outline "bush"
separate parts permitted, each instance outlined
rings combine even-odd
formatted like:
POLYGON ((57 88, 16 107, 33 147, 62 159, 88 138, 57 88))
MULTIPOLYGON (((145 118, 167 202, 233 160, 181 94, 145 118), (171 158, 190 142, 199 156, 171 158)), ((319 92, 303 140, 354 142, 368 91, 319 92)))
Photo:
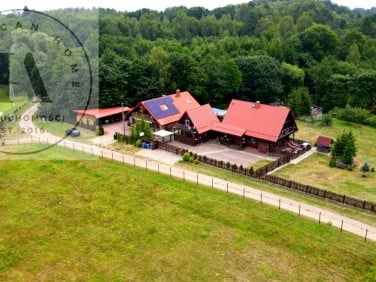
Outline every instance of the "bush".
POLYGON ((371 117, 371 114, 369 110, 355 107, 347 106, 345 107, 347 108, 335 108, 330 112, 333 117, 349 122, 351 122, 365 124, 367 119, 371 117))
POLYGON ((140 139, 138 139, 135 144, 136 147, 140 148, 142 145, 142 140, 140 139))
POLYGON ((323 114, 320 120, 320 125, 324 127, 328 127, 332 125, 333 121, 332 116, 328 114, 324 114, 324 116, 323 114))
POLYGON ((188 152, 186 152, 184 153, 182 158, 184 162, 189 162, 191 158, 191 154, 188 152))
POLYGON ((104 134, 104 129, 102 125, 97 125, 96 128, 96 136, 103 136, 104 134))
POLYGON ((337 166, 336 161, 335 159, 331 158, 329 164, 330 167, 336 167, 337 166))
POLYGON ((360 169, 361 172, 365 173, 370 172, 370 168, 368 163, 366 161, 360 169))
POLYGON ((249 171, 252 176, 254 174, 254 170, 253 166, 250 166, 250 167, 249 171))
POLYGON ((373 115, 369 117, 365 120, 365 124, 370 125, 368 126, 376 127, 376 116, 374 115, 373 115))

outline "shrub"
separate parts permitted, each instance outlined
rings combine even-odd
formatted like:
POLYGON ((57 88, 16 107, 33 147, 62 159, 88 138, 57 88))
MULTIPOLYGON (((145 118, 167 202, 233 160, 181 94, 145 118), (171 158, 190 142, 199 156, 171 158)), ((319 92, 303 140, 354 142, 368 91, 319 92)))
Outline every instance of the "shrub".
POLYGON ((323 114, 320 120, 320 125, 324 127, 328 127, 332 125, 333 120, 332 116, 328 114, 324 114, 324 116, 323 114))
POLYGON ((372 174, 373 173, 375 172, 375 168, 373 166, 371 169, 372 174))
POLYGON ((330 167, 336 167, 336 160, 332 158, 331 157, 329 164, 330 167))
POLYGON ((189 162, 191 158, 191 154, 188 152, 186 152, 184 153, 182 158, 184 162, 189 162))
POLYGON ((97 125, 96 128, 96 136, 103 136, 104 134, 104 129, 102 125, 97 125))
POLYGON ((194 164, 198 165, 200 163, 199 160, 195 159, 194 159, 194 164))
POLYGON ((370 125, 368 126, 376 127, 376 115, 373 115, 369 117, 365 120, 365 124, 370 125))
POLYGON ((136 147, 140 148, 142 145, 142 140, 140 139, 138 139, 135 144, 136 147))
POLYGON ((366 161, 360 169, 361 172, 365 173, 370 172, 370 168, 368 163, 366 161))
POLYGON ((254 174, 254 170, 253 166, 250 166, 250 167, 249 171, 252 176, 254 174))

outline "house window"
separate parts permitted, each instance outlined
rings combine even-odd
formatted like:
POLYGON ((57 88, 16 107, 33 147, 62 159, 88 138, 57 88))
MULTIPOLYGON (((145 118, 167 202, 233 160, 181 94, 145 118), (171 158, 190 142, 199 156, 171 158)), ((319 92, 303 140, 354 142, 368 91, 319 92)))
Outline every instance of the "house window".
POLYGON ((185 126, 190 127, 190 120, 189 119, 185 119, 185 126))
POLYGON ((159 106, 162 111, 167 111, 168 110, 168 106, 166 104, 163 104, 159 105, 159 106))

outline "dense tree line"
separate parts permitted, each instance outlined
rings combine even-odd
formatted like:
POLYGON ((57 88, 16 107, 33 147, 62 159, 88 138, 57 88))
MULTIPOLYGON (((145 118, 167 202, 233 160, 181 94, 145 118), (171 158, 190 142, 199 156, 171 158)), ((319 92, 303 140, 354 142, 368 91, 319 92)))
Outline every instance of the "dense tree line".
MULTIPOLYGON (((74 32, 78 34, 95 64, 99 63, 99 105, 103 107, 119 105, 123 103, 131 106, 142 100, 173 92, 177 89, 188 90, 202 103, 210 102, 213 106, 225 107, 232 98, 290 105, 296 114, 305 114, 309 109, 306 104, 312 103, 322 106, 326 112, 336 107, 366 108, 371 113, 376 113, 376 10, 352 10, 327 1, 305 0, 255 0, 241 5, 231 5, 210 10, 200 7, 173 7, 160 12, 144 9, 132 12, 120 12, 110 9, 88 10, 80 9, 58 10, 51 13, 72 24, 74 32), (94 18, 99 13, 99 59, 96 63, 96 37, 94 18)), ((16 38, 2 38, 0 32, 0 44, 17 45, 16 38)), ((54 68, 51 79, 57 78, 59 74, 58 66, 54 68)))
POLYGON ((308 113, 307 103, 314 103, 322 106, 326 112, 336 107, 352 106, 367 109, 375 113, 376 94, 376 15, 373 10, 351 10, 326 1, 303 0, 277 1, 268 1, 256 0, 245 4, 222 7, 210 11, 200 7, 191 8, 181 7, 170 8, 160 12, 145 9, 134 12, 118 12, 111 10, 100 10, 100 70, 101 106, 107 106, 122 102, 132 105, 138 101, 165 93, 172 93, 178 88, 191 91, 202 102, 209 102, 216 106, 225 106, 233 97, 248 100, 257 100, 267 103, 277 102, 290 104, 297 114, 308 113))

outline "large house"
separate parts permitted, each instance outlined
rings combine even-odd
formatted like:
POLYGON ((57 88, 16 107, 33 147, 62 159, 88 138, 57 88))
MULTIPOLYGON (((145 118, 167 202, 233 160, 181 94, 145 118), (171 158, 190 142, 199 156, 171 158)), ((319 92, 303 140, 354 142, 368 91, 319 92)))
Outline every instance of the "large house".
POLYGON ((136 119, 143 119, 151 124, 153 131, 162 130, 168 130, 174 133, 175 139, 191 145, 196 145, 211 139, 217 139, 224 144, 235 144, 244 147, 252 148, 264 153, 280 153, 290 142, 290 136, 294 134, 298 129, 292 114, 288 108, 283 106, 275 106, 263 104, 259 102, 248 102, 234 99, 231 102, 222 121, 218 117, 209 104, 201 106, 192 96, 189 92, 181 92, 178 90, 173 94, 141 102, 129 112, 127 116, 131 125, 136 119))
POLYGON ((200 105, 193 97, 190 93, 186 91, 182 92, 178 89, 176 93, 166 96, 156 98, 140 102, 137 106, 130 110, 127 116, 131 125, 136 119, 143 119, 147 122, 151 124, 152 129, 155 131, 163 129, 168 130, 172 130, 176 124, 187 111, 200 107, 200 105))
POLYGON ((189 144, 194 145, 207 141, 209 139, 217 139, 224 144, 235 144, 244 147, 253 148, 264 153, 280 153, 282 148, 289 144, 290 138, 298 129, 294 119, 289 109, 282 106, 273 106, 262 104, 258 102, 248 102, 233 99, 221 123, 209 104, 193 109, 187 111, 181 118, 174 129, 179 131, 180 134, 176 135, 175 139, 189 144))
POLYGON ((290 139, 290 135, 293 135, 298 129, 291 112, 287 107, 266 105, 259 102, 248 102, 233 99, 223 120, 221 126, 217 131, 221 133, 220 139, 228 143, 233 143, 247 147, 251 147, 256 149, 261 152, 268 153, 278 152, 281 148, 285 146, 290 139))

